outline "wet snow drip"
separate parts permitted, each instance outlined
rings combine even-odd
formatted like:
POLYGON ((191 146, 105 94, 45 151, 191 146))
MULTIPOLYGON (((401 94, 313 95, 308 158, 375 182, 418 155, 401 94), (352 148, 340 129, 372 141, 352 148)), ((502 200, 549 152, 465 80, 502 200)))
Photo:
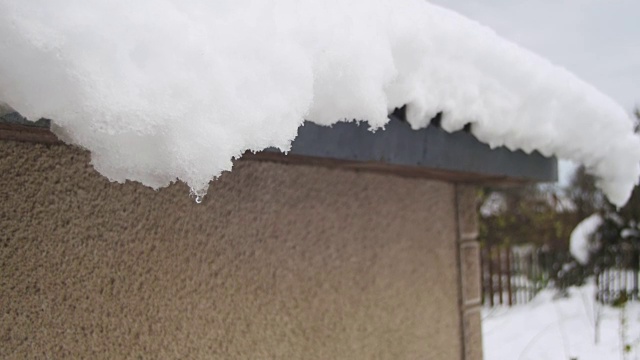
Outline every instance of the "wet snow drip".
POLYGON ((384 128, 388 113, 405 104, 409 124, 416 129, 425 127, 436 113, 443 112, 441 126, 448 131, 457 131, 470 122, 473 135, 490 146, 539 152, 585 164, 611 201, 618 205, 625 203, 639 175, 640 146, 630 116, 609 98, 565 70, 497 36, 492 30, 455 13, 420 0, 307 1, 101 0, 0 0, 0 98, 30 119, 54 118, 53 129, 62 140, 91 150, 93 167, 113 181, 135 180, 157 189, 179 179, 187 183, 197 197, 204 195, 211 179, 232 168, 232 160, 247 150, 259 151, 269 146, 287 150, 304 119, 325 125, 346 120, 367 120, 371 129, 384 128))

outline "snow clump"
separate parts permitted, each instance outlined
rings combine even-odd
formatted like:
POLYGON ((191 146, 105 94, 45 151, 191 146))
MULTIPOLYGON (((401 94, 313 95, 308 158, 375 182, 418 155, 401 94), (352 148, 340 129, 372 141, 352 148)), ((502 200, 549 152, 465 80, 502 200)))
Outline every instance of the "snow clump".
POLYGON ((598 214, 593 214, 580 222, 571 233, 570 238, 570 252, 577 261, 582 265, 586 265, 589 261, 592 251, 598 247, 598 244, 594 243, 594 235, 599 227, 603 224, 603 218, 598 214))
POLYGON ((247 150, 258 151, 271 146, 287 151, 304 119, 328 126, 338 121, 367 120, 372 130, 385 127, 388 113, 405 105, 409 124, 415 129, 426 127, 435 114, 443 112, 442 128, 455 132, 470 122, 473 135, 490 146, 539 152, 584 164, 613 203, 624 205, 639 176, 640 147, 630 116, 615 102, 562 68, 496 35, 492 30, 453 12, 420 0, 269 0, 259 1, 237 0, 92 0, 0 0, 0 99, 30 119, 53 118, 53 129, 63 140, 91 150, 93 167, 113 181, 135 180, 156 189, 181 179, 198 195, 204 194, 211 179, 232 168, 232 160, 247 150))

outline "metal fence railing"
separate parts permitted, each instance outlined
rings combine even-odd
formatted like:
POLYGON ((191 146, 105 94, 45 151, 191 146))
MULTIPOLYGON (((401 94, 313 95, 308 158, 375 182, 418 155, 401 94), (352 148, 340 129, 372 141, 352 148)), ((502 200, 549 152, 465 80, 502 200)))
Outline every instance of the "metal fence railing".
POLYGON ((566 291, 570 286, 582 284, 588 276, 593 276, 596 286, 595 298, 601 303, 613 304, 640 299, 639 283, 640 279, 640 255, 636 249, 615 249, 595 259, 592 263, 585 266, 578 264, 568 252, 546 250, 532 247, 488 246, 484 245, 481 252, 483 304, 492 307, 498 305, 512 306, 529 302, 543 288, 552 285, 559 291, 566 291))
POLYGON ((539 254, 534 251, 519 251, 509 247, 485 247, 482 251, 482 279, 483 299, 484 303, 490 306, 523 304, 529 302, 546 284, 548 276, 540 265, 539 254))
POLYGON ((634 270, 613 268, 604 269, 595 276, 597 288, 596 299, 603 303, 612 304, 633 300, 638 300, 638 272, 634 270))

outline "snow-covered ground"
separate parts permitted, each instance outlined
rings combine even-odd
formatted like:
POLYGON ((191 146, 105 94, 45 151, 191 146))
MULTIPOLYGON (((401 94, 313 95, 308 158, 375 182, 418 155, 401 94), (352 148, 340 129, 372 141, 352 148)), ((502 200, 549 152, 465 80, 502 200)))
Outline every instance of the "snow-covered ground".
POLYGON ((485 360, 551 360, 560 359, 565 360, 574 359, 579 360, 640 359, 640 304, 631 302, 627 304, 625 309, 601 306, 594 302, 594 285, 590 284, 579 288, 572 288, 566 298, 554 299, 555 290, 543 290, 530 304, 507 308, 485 309, 483 313, 483 333, 485 360), (599 332, 599 342, 595 344, 597 318, 600 319, 599 332), (629 346, 624 352, 625 345, 629 346))

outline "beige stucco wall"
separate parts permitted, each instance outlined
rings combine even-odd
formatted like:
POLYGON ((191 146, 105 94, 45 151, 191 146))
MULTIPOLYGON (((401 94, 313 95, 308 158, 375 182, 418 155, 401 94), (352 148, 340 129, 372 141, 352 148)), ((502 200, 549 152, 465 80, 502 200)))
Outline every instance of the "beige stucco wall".
POLYGON ((455 186, 441 182, 327 168, 249 161, 238 162, 234 170, 213 183, 203 204, 195 204, 184 185, 175 185, 157 192, 134 183, 114 184, 97 174, 88 163, 88 155, 72 147, 0 141, 0 358, 271 359, 461 359, 461 325, 457 249, 455 186))

